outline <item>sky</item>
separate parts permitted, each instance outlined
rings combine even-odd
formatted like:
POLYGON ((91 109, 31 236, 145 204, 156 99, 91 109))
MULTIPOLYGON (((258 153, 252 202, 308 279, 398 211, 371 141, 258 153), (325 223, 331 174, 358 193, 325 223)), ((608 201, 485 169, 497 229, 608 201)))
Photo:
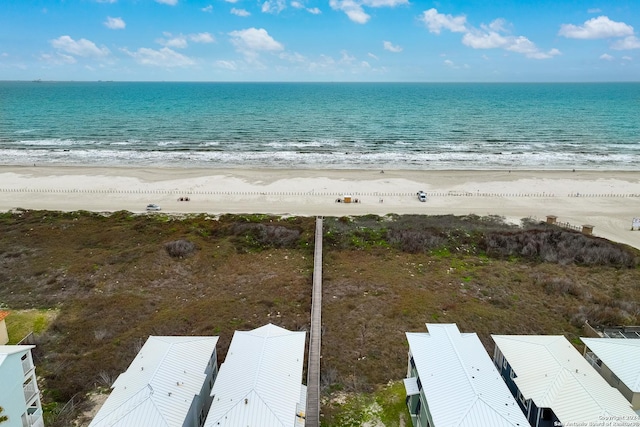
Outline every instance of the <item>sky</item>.
POLYGON ((593 82, 640 81, 640 0, 339 0, 0 0, 0 80, 229 81, 423 82, 593 82))

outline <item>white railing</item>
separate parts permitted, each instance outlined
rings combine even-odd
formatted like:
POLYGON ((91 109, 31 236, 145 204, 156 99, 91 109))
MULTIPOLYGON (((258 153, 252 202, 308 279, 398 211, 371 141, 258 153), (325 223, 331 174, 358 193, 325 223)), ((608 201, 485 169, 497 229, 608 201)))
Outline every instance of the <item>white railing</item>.
POLYGON ((30 426, 35 427, 44 427, 43 417, 43 413, 41 408, 37 408, 34 412, 29 414, 29 416, 30 426))
POLYGON ((24 374, 27 375, 34 367, 34 366, 31 361, 31 358, 27 356, 28 357, 23 360, 22 361, 22 365, 24 374))
POLYGON ((27 403, 34 397, 38 390, 36 384, 34 380, 32 380, 26 384, 24 384, 23 388, 25 399, 27 403))
POLYGON ((585 354, 585 358, 591 365, 596 371, 601 372, 601 367, 598 363, 599 360, 595 354, 591 352, 588 352, 585 354))

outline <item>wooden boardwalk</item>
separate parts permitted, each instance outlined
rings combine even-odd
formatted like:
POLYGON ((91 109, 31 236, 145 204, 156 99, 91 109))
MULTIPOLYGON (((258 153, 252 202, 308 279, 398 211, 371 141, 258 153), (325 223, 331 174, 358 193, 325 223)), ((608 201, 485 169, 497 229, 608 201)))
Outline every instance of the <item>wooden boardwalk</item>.
POLYGON ((311 325, 308 360, 307 394, 305 427, 319 427, 320 423, 320 371, 321 337, 322 332, 321 321, 322 293, 322 251, 323 221, 322 217, 317 217, 316 222, 315 243, 311 317, 311 325))

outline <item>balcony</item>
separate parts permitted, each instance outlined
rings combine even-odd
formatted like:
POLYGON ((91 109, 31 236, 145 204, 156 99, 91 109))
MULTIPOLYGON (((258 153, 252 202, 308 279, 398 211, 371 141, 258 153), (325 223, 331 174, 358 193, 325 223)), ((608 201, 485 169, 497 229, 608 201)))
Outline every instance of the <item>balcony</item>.
POLYGON ((31 379, 28 382, 23 385, 24 396, 27 403, 31 401, 33 397, 37 394, 38 391, 37 386, 35 380, 31 379))
POLYGON ((30 423, 30 427, 44 427, 43 417, 43 413, 41 408, 29 408, 28 411, 28 419, 30 423))
POLYGON ((585 354, 585 358, 595 370, 601 373, 601 367, 602 363, 600 359, 592 352, 588 352, 585 354))
POLYGON ((34 368, 34 366, 32 362, 30 357, 27 356, 26 358, 22 359, 21 364, 22 362, 23 371, 25 376, 29 374, 34 368))

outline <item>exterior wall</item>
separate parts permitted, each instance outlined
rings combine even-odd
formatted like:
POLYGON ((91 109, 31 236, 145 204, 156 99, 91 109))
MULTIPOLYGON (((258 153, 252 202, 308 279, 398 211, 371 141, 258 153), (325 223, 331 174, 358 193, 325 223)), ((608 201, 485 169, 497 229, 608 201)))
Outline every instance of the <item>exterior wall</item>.
POLYGON ((3 385, 0 388, 0 406, 4 408, 3 415, 8 416, 8 421, 2 426, 13 427, 20 427, 27 426, 44 427, 42 415, 42 410, 39 397, 39 391, 36 383, 35 368, 32 362, 31 353, 28 349, 27 351, 10 354, 0 366, 0 381, 3 385), (26 355, 24 366, 21 358, 26 355))
POLYGON ((201 427, 205 422, 213 399, 211 395, 212 388, 218 373, 217 356, 217 352, 215 348, 205 372, 206 376, 199 394, 195 397, 182 427, 201 427))
POLYGON ((634 412, 635 411, 637 412, 640 411, 640 392, 636 392, 638 393, 634 393, 631 402, 634 412))
POLYGON ((536 427, 553 427, 561 425, 559 420, 551 408, 538 408, 536 404, 530 399, 526 399, 519 390, 514 380, 517 376, 515 372, 499 350, 496 345, 494 353, 494 363, 506 384, 531 426, 536 427))
POLYGON ((613 387, 619 390, 622 395, 631 403, 634 411, 640 409, 640 393, 635 393, 630 389, 612 372, 608 366, 603 363, 599 365, 594 366, 604 379, 613 387))
POLYGON ((407 378, 416 377, 418 382, 420 393, 416 395, 408 396, 407 397, 406 401, 409 412, 411 416, 413 427, 434 427, 433 421, 429 409, 426 397, 423 390, 420 379, 411 354, 409 351, 409 361, 407 378))
POLYGON ((3 318, 1 321, 0 319, 0 345, 4 345, 8 343, 9 340, 6 326, 6 322, 3 318))

